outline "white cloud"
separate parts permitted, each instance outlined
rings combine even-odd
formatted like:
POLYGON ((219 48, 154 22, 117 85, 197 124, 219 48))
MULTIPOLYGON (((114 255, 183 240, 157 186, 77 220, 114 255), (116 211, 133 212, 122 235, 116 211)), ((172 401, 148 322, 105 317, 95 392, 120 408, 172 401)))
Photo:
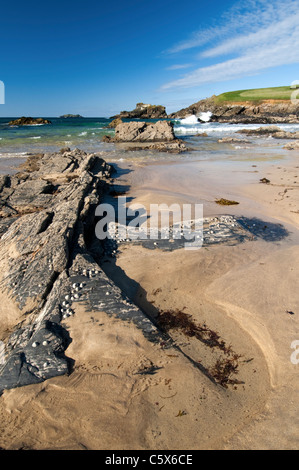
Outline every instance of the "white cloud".
POLYGON ((166 51, 164 52, 170 54, 181 52, 189 49, 202 46, 208 43, 216 37, 221 36, 229 32, 229 26, 225 26, 221 28, 212 28, 204 30, 200 30, 192 34, 190 38, 175 45, 166 51))
POLYGON ((175 64, 166 68, 166 70, 177 70, 189 68, 193 66, 193 64, 189 64, 191 63, 187 64, 175 64))
MULTIPOLYGON (((203 51, 199 54, 199 58, 213 58, 230 54, 239 56, 209 66, 201 67, 179 79, 166 84, 161 88, 164 90, 181 87, 185 88, 197 86, 207 83, 224 81, 256 74, 268 68, 295 63, 299 63, 299 52, 297 48, 299 41, 299 0, 277 1, 273 3, 258 0, 246 2, 247 7, 250 2, 251 11, 245 14, 235 13, 231 22, 214 30, 216 37, 221 37, 222 41, 217 45, 203 51), (231 35, 227 39, 227 31, 230 27, 231 35)), ((192 40, 185 41, 176 46, 176 51, 181 51, 204 44, 208 44, 212 32, 209 30, 202 33, 201 43, 199 36, 197 43, 195 35, 192 40)), ((227 20, 233 12, 229 11, 226 16, 227 20)), ((173 53, 175 48, 171 48, 173 53)))
MULTIPOLYGON (((299 11, 290 16, 274 24, 272 24, 267 27, 263 27, 257 31, 249 34, 240 35, 236 38, 233 38, 225 41, 221 44, 206 51, 201 54, 202 57, 215 57, 226 54, 247 49, 256 46, 267 46, 273 44, 276 40, 280 41, 284 38, 287 40, 292 38, 294 32, 298 37, 299 25, 299 11)), ((293 47, 296 44, 292 44, 293 47)))
MULTIPOLYGON (((189 38, 176 44, 167 50, 166 53, 171 54, 202 46, 223 37, 231 37, 232 33, 240 32, 246 27, 248 33, 248 27, 250 30, 258 29, 259 27, 271 22, 275 13, 270 2, 263 0, 247 0, 246 5, 247 11, 244 12, 244 2, 238 2, 229 10, 225 12, 220 20, 220 24, 206 28, 201 28, 197 31, 193 32, 189 38)), ((289 3, 293 3, 293 0, 286 0, 286 7, 289 11, 289 3)))

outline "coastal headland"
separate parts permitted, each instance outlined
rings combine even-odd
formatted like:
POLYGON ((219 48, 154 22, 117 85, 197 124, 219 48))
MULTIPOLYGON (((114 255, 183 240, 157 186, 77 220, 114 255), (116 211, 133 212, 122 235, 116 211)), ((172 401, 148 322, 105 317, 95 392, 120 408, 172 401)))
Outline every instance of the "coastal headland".
POLYGON ((260 89, 243 90, 225 93, 217 96, 213 96, 199 101, 168 116, 170 118, 177 119, 192 115, 199 115, 207 112, 211 112, 211 120, 218 122, 227 122, 234 123, 255 124, 298 123, 298 101, 297 99, 298 91, 289 86, 285 87, 281 87, 260 89))

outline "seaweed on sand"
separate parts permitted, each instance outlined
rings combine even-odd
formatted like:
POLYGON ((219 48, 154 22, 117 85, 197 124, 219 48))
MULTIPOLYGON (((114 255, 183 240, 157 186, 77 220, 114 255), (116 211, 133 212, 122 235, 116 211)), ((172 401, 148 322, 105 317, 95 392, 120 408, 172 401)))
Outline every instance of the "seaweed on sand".
POLYGON ((234 205, 238 205, 239 203, 239 202, 232 200, 230 200, 222 198, 221 199, 217 199, 215 202, 220 205, 227 205, 225 206, 234 205))
POLYGON ((270 182, 270 180, 266 178, 262 178, 261 180, 260 178, 260 182, 265 184, 269 184, 270 182))
POLYGON ((239 360, 242 356, 237 354, 233 351, 231 346, 226 344, 219 334, 205 325, 196 324, 190 315, 178 310, 161 311, 158 320, 158 324, 161 329, 166 332, 174 329, 179 330, 188 337, 194 337, 210 348, 219 350, 223 353, 223 357, 217 358, 215 365, 208 370, 210 376, 218 383, 225 388, 227 388, 228 384, 234 385, 243 383, 233 377, 238 374, 239 360))
POLYGON ((238 360, 241 356, 236 354, 231 357, 223 358, 218 358, 214 366, 210 371, 211 376, 221 385, 225 388, 227 388, 227 385, 230 384, 234 385, 244 383, 232 377, 234 375, 238 374, 238 367, 239 365, 238 360))
POLYGON ((161 312, 158 321, 159 325, 163 330, 167 332, 171 329, 180 329, 186 336, 190 337, 194 337, 202 342, 208 346, 212 348, 216 347, 223 351, 223 352, 227 353, 231 350, 230 345, 228 348, 225 343, 216 332, 212 330, 205 325, 199 325, 195 323, 192 319, 190 315, 178 310, 174 311, 170 310, 161 312))

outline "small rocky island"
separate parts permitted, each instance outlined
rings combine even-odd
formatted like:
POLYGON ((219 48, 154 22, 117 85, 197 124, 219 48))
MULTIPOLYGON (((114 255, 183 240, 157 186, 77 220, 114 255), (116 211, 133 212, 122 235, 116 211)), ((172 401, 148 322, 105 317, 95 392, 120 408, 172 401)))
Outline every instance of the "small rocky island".
POLYGON ((58 117, 61 118, 67 119, 72 118, 72 119, 75 118, 82 118, 84 117, 78 114, 65 114, 61 116, 58 117))
POLYGON ((30 126, 39 125, 52 124, 52 122, 50 120, 42 118, 38 118, 26 117, 23 116, 23 117, 13 120, 9 122, 9 126, 30 126))
POLYGON ((135 109, 131 111, 123 111, 119 114, 110 118, 113 119, 120 118, 131 119, 160 119, 167 118, 166 108, 161 105, 154 105, 141 103, 137 103, 135 109))

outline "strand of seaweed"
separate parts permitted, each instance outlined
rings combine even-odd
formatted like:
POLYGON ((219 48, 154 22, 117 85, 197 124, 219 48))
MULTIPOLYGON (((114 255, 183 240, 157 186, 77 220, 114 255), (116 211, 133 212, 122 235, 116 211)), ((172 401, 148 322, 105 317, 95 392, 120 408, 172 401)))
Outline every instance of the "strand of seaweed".
POLYGON ((196 324, 192 319, 192 316, 179 310, 169 310, 167 311, 161 311, 158 320, 159 327, 165 332, 167 332, 174 329, 179 330, 187 337, 194 337, 210 348, 216 348, 222 352, 225 357, 218 357, 213 367, 208 370, 209 375, 219 384, 226 389, 229 384, 232 385, 243 383, 235 378, 239 371, 239 360, 242 356, 234 352, 231 345, 227 345, 217 332, 214 331, 205 325, 196 324))

